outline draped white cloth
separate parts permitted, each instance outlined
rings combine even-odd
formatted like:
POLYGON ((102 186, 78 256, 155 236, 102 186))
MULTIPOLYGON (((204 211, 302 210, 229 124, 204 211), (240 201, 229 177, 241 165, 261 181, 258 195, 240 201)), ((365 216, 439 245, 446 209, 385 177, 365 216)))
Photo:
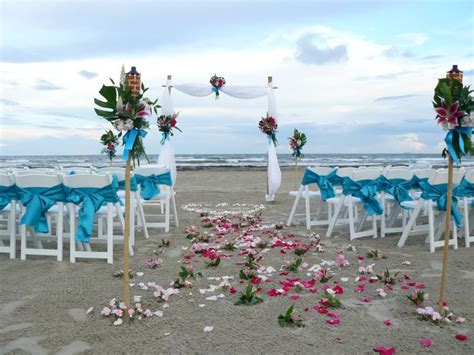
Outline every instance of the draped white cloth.
MULTIPOLYGON (((172 179, 173 187, 176 182, 177 174, 176 163, 174 151, 170 140, 166 139, 160 151, 158 159, 158 165, 167 166, 170 170, 172 179)), ((169 80, 164 88, 161 106, 161 115, 173 115, 175 112, 171 96, 169 92, 170 81, 169 80)))
MULTIPOLYGON (((254 99, 267 96, 268 102, 268 107, 267 114, 277 120, 276 103, 271 82, 266 86, 240 86, 224 85, 218 92, 240 99, 254 99)), ((279 165, 275 147, 271 141, 267 149, 268 159, 267 173, 268 183, 268 190, 265 196, 266 201, 274 201, 275 195, 281 184, 281 171, 279 165)), ((205 97, 214 94, 212 86, 208 84, 188 83, 190 84, 175 84, 173 88, 187 95, 198 97, 205 97)), ((171 145, 165 143, 160 153, 159 164, 168 162, 167 167, 171 160, 172 153, 172 162, 174 167, 173 182, 175 181, 176 171, 174 156, 171 145), (169 159, 165 160, 165 153, 169 159)), ((171 114, 175 112, 172 106, 171 98, 168 92, 168 87, 172 85, 168 80, 163 97, 162 114, 171 114), (165 111, 171 107, 172 111, 165 111)))

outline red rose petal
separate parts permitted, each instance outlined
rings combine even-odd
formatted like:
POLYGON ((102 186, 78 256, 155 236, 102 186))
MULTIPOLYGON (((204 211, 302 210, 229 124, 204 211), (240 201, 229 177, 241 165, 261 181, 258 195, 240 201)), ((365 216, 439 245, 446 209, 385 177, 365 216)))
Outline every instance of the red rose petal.
POLYGON ((326 323, 330 325, 336 326, 340 324, 341 323, 340 319, 336 318, 334 318, 326 320, 326 323))
POLYGON ((386 327, 387 325, 387 327, 392 325, 392 321, 390 320, 384 320, 384 322, 383 322, 386 327))
POLYGON ((455 339, 462 341, 467 341, 468 337, 466 335, 462 334, 456 334, 455 337, 455 339))
POLYGON ((291 300, 296 301, 300 298, 298 295, 291 295, 290 298, 291 300))

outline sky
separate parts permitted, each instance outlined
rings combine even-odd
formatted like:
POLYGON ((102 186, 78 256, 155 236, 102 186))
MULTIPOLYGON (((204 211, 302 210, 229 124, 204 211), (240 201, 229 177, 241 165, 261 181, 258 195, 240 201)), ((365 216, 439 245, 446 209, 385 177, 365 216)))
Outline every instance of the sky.
MULTIPOLYGON (((142 82, 149 88, 148 97, 161 99, 166 76, 171 73, 174 83, 207 83, 214 73, 224 77, 229 85, 265 86, 268 74, 273 76, 279 123, 279 153, 289 153, 288 138, 296 127, 308 136, 305 153, 439 153, 445 133, 435 123, 431 100, 436 83, 454 63, 464 72, 464 83, 472 86, 474 75, 474 3, 468 0, 350 1, 172 1, 44 1, 0 0, 0 155, 100 154, 99 136, 111 126, 95 115, 93 100, 109 78, 119 79, 122 65, 128 70, 133 64, 142 75, 142 82)), ((267 110, 266 99, 242 100, 221 95, 220 101, 212 97, 196 98, 172 90, 174 104, 179 113, 178 125, 182 130, 171 139, 177 154, 262 153, 266 151, 267 139, 258 129, 258 122, 267 110)), ((160 137, 156 124, 156 117, 152 117, 145 144, 148 154, 158 154, 160 149, 160 137)))

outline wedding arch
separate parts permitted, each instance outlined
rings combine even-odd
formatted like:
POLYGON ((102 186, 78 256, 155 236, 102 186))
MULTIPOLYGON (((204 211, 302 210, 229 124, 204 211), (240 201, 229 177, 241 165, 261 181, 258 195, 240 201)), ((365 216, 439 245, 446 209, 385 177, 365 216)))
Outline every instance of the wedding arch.
MULTIPOLYGON (((171 92, 172 88, 180 92, 191 96, 200 97, 204 97, 214 94, 218 96, 220 92, 232 97, 242 99, 254 99, 261 98, 266 96, 268 102, 267 117, 272 117, 276 120, 278 116, 276 110, 276 103, 273 91, 274 90, 272 77, 269 75, 267 85, 263 86, 245 86, 225 85, 225 79, 218 88, 215 85, 190 83, 182 84, 172 84, 171 75, 168 75, 163 92, 161 115, 168 116, 173 116, 176 112, 174 108, 171 92)), ((274 143, 270 137, 268 138, 267 161, 267 187, 265 197, 266 201, 273 201, 278 190, 281 184, 281 173, 274 143)), ((158 160, 158 164, 168 166, 171 170, 173 185, 176 181, 176 164, 174 152, 169 135, 163 134, 162 146, 158 160)))

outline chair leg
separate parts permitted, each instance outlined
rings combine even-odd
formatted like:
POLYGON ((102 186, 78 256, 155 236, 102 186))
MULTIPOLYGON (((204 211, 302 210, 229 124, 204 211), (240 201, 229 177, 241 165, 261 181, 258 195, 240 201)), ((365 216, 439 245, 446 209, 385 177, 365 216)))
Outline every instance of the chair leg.
POLYGON ((305 197, 304 195, 305 203, 306 222, 306 229, 309 230, 311 229, 310 207, 309 190, 309 189, 307 185, 304 187, 305 191, 305 197))
POLYGON ((10 238, 10 259, 15 259, 16 253, 16 203, 15 201, 11 201, 11 210, 9 214, 8 221, 8 227, 10 238))
POLYGON ((381 199, 383 210, 383 212, 381 216, 381 238, 384 238, 385 236, 385 232, 387 213, 386 214, 387 209, 387 205, 385 197, 385 192, 382 192, 381 195, 381 199))
POLYGON ((142 226, 145 239, 149 239, 149 235, 146 222, 143 206, 143 205, 141 202, 140 197, 137 191, 136 196, 136 200, 138 213, 142 226))
POLYGON ((169 232, 170 226, 170 198, 166 198, 168 199, 165 199, 164 205, 165 211, 164 209, 165 215, 165 232, 169 232))
POLYGON ((375 215, 370 216, 372 217, 372 224, 373 234, 373 238, 376 239, 377 237, 377 215, 373 214, 375 215))
POLYGON ((423 201, 424 200, 420 199, 417 204, 411 215, 409 220, 403 231, 402 235, 398 243, 398 247, 402 247, 404 246, 409 235, 415 223, 420 211, 423 206, 423 201))
POLYGON ((298 191, 298 193, 293 204, 289 217, 287 221, 287 226, 291 226, 291 224, 293 221, 294 215, 296 211, 297 206, 302 195, 302 192, 304 187, 305 186, 301 185, 298 191))
POLYGON ((61 202, 59 203, 58 204, 58 211, 56 223, 57 245, 57 253, 58 251, 57 260, 62 262, 63 258, 63 225, 64 211, 64 207, 62 202, 61 202))
POLYGON ((176 227, 179 227, 178 216, 177 212, 177 208, 175 198, 175 194, 173 190, 171 190, 171 196, 172 200, 171 200, 173 208, 173 212, 175 224, 176 227))
POLYGON ((75 225, 75 207, 70 204, 69 203, 68 208, 70 219, 69 217, 70 238, 70 262, 75 264, 76 260, 76 249, 75 232, 76 234, 75 225))
MULTIPOLYGON (((113 208, 111 203, 108 203, 107 206, 107 263, 109 264, 113 264, 113 208)), ((129 246, 124 245, 124 248, 127 248, 129 246)), ((128 273, 128 270, 123 271, 128 273)))
POLYGON ((467 199, 468 198, 464 198, 463 204, 464 220, 464 232, 465 246, 466 248, 470 247, 470 232, 469 213, 469 205, 467 199))
MULTIPOLYGON (((123 232, 125 228, 125 224, 124 215, 121 206, 119 202, 118 201, 115 205, 115 207, 119 222, 121 226, 123 232)), ((131 209, 130 208, 131 212, 133 211, 132 207, 131 209)))
POLYGON ((350 236, 350 237, 351 242, 354 238, 355 240, 355 230, 354 211, 353 207, 354 209, 352 198, 352 196, 348 196, 348 203, 349 222, 350 236))
POLYGON ((432 201, 430 200, 428 204, 428 215, 429 233, 429 237, 430 253, 434 253, 435 249, 434 230, 434 215, 432 201))
POLYGON ((331 237, 332 233, 336 223, 341 209, 345 199, 345 196, 341 196, 339 199, 338 203, 336 205, 335 210, 330 221, 326 235, 326 237, 331 237))
POLYGON ((26 236, 26 226, 27 225, 24 224, 20 225, 21 246, 21 254, 20 259, 22 260, 26 260, 26 249, 27 245, 26 236))

